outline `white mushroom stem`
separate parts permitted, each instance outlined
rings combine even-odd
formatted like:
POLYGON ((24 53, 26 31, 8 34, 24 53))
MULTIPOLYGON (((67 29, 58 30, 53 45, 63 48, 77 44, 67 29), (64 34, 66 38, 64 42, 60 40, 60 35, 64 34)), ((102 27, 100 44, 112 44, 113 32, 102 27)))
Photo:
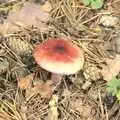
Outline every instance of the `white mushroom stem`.
POLYGON ((55 86, 59 83, 60 83, 63 75, 62 74, 58 74, 52 73, 51 78, 51 79, 53 82, 55 86))

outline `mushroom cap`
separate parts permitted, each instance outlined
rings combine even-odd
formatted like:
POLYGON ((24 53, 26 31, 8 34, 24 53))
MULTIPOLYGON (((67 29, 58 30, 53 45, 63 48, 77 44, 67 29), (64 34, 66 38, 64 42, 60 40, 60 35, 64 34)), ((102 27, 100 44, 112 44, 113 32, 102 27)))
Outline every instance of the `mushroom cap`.
POLYGON ((84 62, 84 57, 83 52, 79 47, 68 40, 66 40, 62 38, 57 38, 53 39, 50 39, 46 41, 41 44, 37 45, 34 51, 33 50, 33 55, 36 61, 42 68, 47 70, 48 71, 58 74, 67 74, 65 75, 73 74, 77 72, 81 69, 82 69, 84 62))

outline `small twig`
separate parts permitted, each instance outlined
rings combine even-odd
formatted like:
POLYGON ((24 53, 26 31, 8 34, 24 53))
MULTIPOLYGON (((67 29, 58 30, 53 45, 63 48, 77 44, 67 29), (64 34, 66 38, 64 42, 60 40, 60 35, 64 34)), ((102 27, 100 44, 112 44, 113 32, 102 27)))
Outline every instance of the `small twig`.
POLYGON ((99 90, 98 93, 99 99, 100 111, 101 109, 102 120, 104 117, 104 111, 103 104, 101 98, 101 94, 99 90))

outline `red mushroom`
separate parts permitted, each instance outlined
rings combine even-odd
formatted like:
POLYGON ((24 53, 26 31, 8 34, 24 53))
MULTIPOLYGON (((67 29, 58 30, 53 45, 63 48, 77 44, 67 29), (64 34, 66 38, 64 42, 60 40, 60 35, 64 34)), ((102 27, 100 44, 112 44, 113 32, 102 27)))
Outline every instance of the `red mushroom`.
POLYGON ((33 55, 37 63, 44 69, 53 73, 52 76, 52 80, 56 82, 56 83, 59 82, 62 76, 62 75, 66 75, 73 74, 77 72, 81 69, 82 69, 84 62, 84 57, 83 52, 79 47, 68 40, 65 40, 61 38, 58 38, 54 39, 50 39, 39 45, 37 45, 33 53, 33 55))

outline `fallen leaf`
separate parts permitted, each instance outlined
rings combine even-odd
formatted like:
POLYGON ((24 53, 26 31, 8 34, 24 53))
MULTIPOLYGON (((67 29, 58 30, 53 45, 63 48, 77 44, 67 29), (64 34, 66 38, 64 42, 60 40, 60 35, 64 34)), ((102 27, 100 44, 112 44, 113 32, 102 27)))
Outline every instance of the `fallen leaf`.
POLYGON ((40 22, 47 22, 49 19, 49 15, 48 13, 43 11, 40 7, 40 6, 33 3, 27 2, 25 2, 22 8, 23 9, 19 9, 21 10, 15 12, 13 11, 14 12, 11 11, 8 16, 7 20, 12 23, 16 23, 16 24, 18 23, 26 25, 36 25, 40 22))
POLYGON ((111 80, 114 76, 118 75, 118 74, 120 71, 120 55, 115 55, 117 56, 113 59, 106 59, 107 66, 103 66, 103 68, 101 72, 103 76, 103 79, 107 81, 111 80))
POLYGON ((47 96, 50 96, 52 92, 54 86, 52 86, 53 82, 50 80, 45 81, 47 82, 41 81, 37 81, 35 87, 33 88, 41 94, 41 96, 45 96, 43 97, 47 96))
POLYGON ((19 79, 18 82, 18 87, 21 89, 27 89, 31 84, 32 79, 33 80, 35 74, 33 73, 31 74, 30 74, 24 77, 19 79))
MULTIPOLYGON (((5 35, 3 34, 13 33, 17 31, 19 31, 20 27, 25 27, 23 28, 30 26, 40 27, 38 28, 43 31, 49 28, 47 27, 46 22, 48 22, 50 18, 50 16, 46 7, 44 8, 43 8, 39 5, 38 5, 34 3, 26 2, 24 3, 22 9, 20 6, 19 9, 16 9, 16 7, 14 11, 14 9, 9 12, 7 19, 4 23, 5 24, 0 24, 0 34, 5 35)), ((46 6, 48 6, 47 4, 46 6)))
POLYGON ((29 100, 33 95, 34 97, 34 95, 39 93, 41 96, 46 98, 47 96, 49 98, 51 95, 53 91, 54 87, 53 82, 51 80, 47 80, 45 83, 43 80, 39 80, 38 82, 37 80, 33 88, 30 88, 26 89, 26 100, 29 100))

